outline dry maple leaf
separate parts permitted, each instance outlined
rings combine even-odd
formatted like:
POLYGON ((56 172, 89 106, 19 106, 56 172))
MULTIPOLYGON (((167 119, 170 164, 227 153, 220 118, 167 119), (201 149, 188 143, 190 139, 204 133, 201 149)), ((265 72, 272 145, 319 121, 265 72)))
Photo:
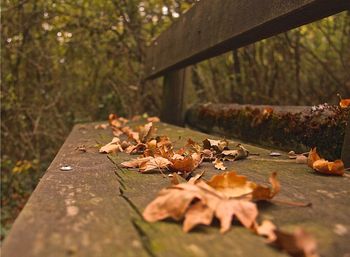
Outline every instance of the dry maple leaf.
POLYGON ((108 118, 109 119, 109 123, 112 127, 116 128, 120 128, 122 127, 122 123, 118 120, 118 116, 115 114, 110 114, 108 118))
POLYGON ((194 152, 199 153, 201 152, 202 148, 200 145, 191 139, 188 139, 186 146, 191 148, 194 152))
POLYGON ((264 220, 260 226, 256 222, 253 227, 253 231, 258 235, 266 237, 268 243, 286 252, 290 255, 294 257, 318 257, 316 240, 309 234, 302 229, 298 228, 292 233, 285 232, 278 229, 275 224, 268 220, 264 220))
POLYGON ((139 129, 140 133, 138 134, 140 134, 140 138, 141 142, 146 143, 151 136, 154 131, 153 123, 151 122, 148 123, 143 126, 140 126, 139 129))
POLYGON ((201 199, 203 196, 203 192, 200 191, 196 185, 186 184, 188 183, 183 183, 178 185, 163 189, 159 192, 157 198, 150 203, 143 212, 143 216, 147 222, 153 222, 164 219, 170 217, 176 220, 180 220, 183 216, 188 207, 194 199, 201 199))
POLYGON ((219 170, 224 170, 222 171, 226 170, 226 167, 225 167, 223 162, 218 159, 216 159, 211 163, 213 163, 215 168, 219 170))
POLYGON ((272 199, 275 195, 279 193, 281 188, 279 181, 277 179, 277 173, 275 172, 273 172, 269 178, 269 181, 271 185, 271 188, 257 184, 253 191, 253 192, 252 196, 253 200, 267 200, 272 199))
POLYGON ((152 157, 146 162, 142 163, 139 167, 140 172, 146 172, 152 170, 157 170, 162 171, 160 170, 166 168, 172 164, 168 159, 161 157, 152 157))
POLYGON ((273 188, 266 187, 247 180, 246 176, 238 175, 233 171, 229 171, 231 172, 226 172, 213 176, 210 181, 207 182, 210 186, 223 193, 228 197, 233 198, 237 198, 244 197, 249 199, 258 200, 268 200, 273 198, 280 190, 280 185, 276 177, 276 173, 273 173, 269 179, 269 180, 273 188))
POLYGON ((214 215, 214 210, 210 208, 205 204, 200 201, 198 201, 192 205, 190 209, 186 212, 185 217, 185 219, 183 225, 183 230, 184 232, 188 232, 197 225, 201 224, 206 225, 210 225, 213 219, 214 215))
POLYGON ((214 154, 211 150, 207 149, 205 149, 202 151, 201 152, 203 159, 203 161, 207 161, 207 162, 211 161, 210 162, 215 160, 214 154))
POLYGON ((206 183, 218 191, 224 194, 228 197, 232 197, 232 198, 244 196, 253 192, 254 186, 255 186, 253 182, 248 181, 246 177, 241 175, 237 175, 237 173, 233 171, 229 171, 231 172, 225 172, 214 176, 206 183))
POLYGON ((228 141, 226 140, 219 140, 205 139, 203 142, 203 148, 206 149, 213 149, 218 152, 229 149, 228 148, 228 141))
POLYGON ((139 168, 142 163, 149 161, 149 160, 153 158, 151 157, 146 157, 142 158, 138 158, 128 161, 123 162, 120 164, 124 167, 129 168, 139 168))
POLYGON ((138 143, 137 145, 132 145, 127 147, 124 152, 130 154, 139 154, 143 153, 146 149, 147 147, 146 145, 142 143, 138 143))
POLYGON ((105 145, 99 149, 99 152, 102 153, 107 153, 118 152, 123 152, 123 149, 120 144, 120 139, 118 137, 114 137, 111 142, 105 145))
POLYGON ((344 163, 340 160, 337 160, 333 162, 328 161, 322 158, 317 154, 316 149, 317 148, 314 148, 310 150, 307 163, 309 167, 313 168, 316 172, 323 174, 330 175, 343 176, 345 171, 344 167, 344 163))
POLYGON ((251 202, 243 200, 230 199, 218 192, 203 181, 198 181, 196 184, 184 183, 167 188, 160 191, 157 198, 150 203, 143 212, 143 216, 146 221, 153 222, 171 217, 176 220, 179 220, 185 217, 183 229, 186 233, 199 224, 210 225, 214 216, 219 219, 221 226, 221 232, 224 233, 231 227, 233 217, 236 217, 245 227, 250 228, 255 222, 258 212, 255 204, 251 202))
POLYGON ((158 149, 160 147, 166 146, 168 147, 172 147, 172 143, 169 138, 168 136, 158 136, 156 137, 157 145, 158 149))
POLYGON ((134 140, 137 143, 141 143, 139 133, 132 130, 130 127, 126 126, 127 127, 122 127, 121 129, 123 133, 127 135, 129 138, 130 139, 134 140))
POLYGON ((169 167, 173 170, 182 172, 186 174, 191 172, 199 166, 199 165, 202 161, 201 155, 197 153, 194 153, 188 156, 183 156, 179 154, 175 153, 171 158, 172 165, 169 167))

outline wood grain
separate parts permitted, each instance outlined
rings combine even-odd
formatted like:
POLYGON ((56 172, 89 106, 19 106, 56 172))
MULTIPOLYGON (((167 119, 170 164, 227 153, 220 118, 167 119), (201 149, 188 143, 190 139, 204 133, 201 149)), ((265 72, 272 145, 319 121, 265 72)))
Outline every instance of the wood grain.
MULTIPOLYGON (((237 224, 225 235, 220 235, 217 223, 210 227, 201 227, 188 234, 182 232, 180 223, 171 221, 148 223, 141 218, 141 213, 146 206, 157 194, 160 189, 169 185, 169 180, 156 172, 151 174, 141 174, 134 170, 127 170, 119 167, 121 162, 136 157, 123 154, 109 156, 115 163, 110 162, 105 154, 99 154, 95 146, 96 142, 107 143, 113 135, 107 130, 95 130, 92 123, 75 127, 16 221, 2 248, 3 257, 22 256, 135 256, 198 256, 202 257, 209 256, 287 256, 265 244, 263 240, 237 224), (63 172, 58 169, 63 164, 70 164, 74 169, 70 172, 63 172), (88 148, 86 153, 79 152, 74 148, 83 144, 88 148)), ((312 202, 313 206, 306 208, 267 204, 259 204, 260 220, 269 219, 282 228, 288 230, 301 226, 317 238, 322 256, 343 256, 350 251, 347 234, 340 235, 336 230, 337 226, 345 227, 349 234, 350 226, 349 214, 350 208, 349 185, 350 177, 330 177, 317 175, 305 165, 300 165, 288 159, 285 153, 279 158, 269 157, 270 150, 250 145, 246 145, 250 152, 260 154, 245 160, 227 163, 228 169, 233 169, 257 182, 265 183, 271 172, 277 171, 283 190, 277 198, 292 201, 312 202)), ((157 123, 158 135, 169 135, 179 148, 189 137, 199 142, 208 137, 213 137, 199 132, 162 123, 157 123)), ((206 171, 206 178, 218 173, 210 163, 203 163, 197 172, 206 171)), ((230 141, 231 146, 239 141, 230 141)))

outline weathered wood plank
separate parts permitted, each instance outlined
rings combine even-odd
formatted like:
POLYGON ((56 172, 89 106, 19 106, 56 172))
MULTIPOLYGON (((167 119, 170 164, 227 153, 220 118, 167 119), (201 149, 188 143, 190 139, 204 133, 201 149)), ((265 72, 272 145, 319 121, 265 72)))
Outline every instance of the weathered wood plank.
POLYGON ((257 41, 314 21, 350 8, 350 4, 348 0, 295 0, 291 1, 279 0, 202 0, 194 5, 191 9, 170 26, 171 27, 159 36, 146 51, 146 78, 152 78, 163 75, 168 71, 182 68, 186 66, 218 55, 228 51, 257 41))
POLYGON ((130 222, 131 214, 127 204, 119 195, 119 184, 114 173, 115 168, 105 155, 98 154, 98 149, 93 147, 97 141, 106 141, 110 139, 110 135, 100 136, 93 126, 77 125, 67 139, 35 190, 14 224, 2 247, 2 257, 35 256, 111 256, 148 256, 147 252, 142 246, 142 240, 130 222), (66 164, 73 166, 73 171, 61 171, 60 166, 66 164), (76 151, 76 147, 84 144, 87 148, 87 153, 76 151))
MULTIPOLYGON (((246 256, 285 256, 284 254, 266 245, 263 240, 240 226, 235 226, 225 235, 220 234, 217 226, 209 227, 201 227, 188 234, 182 233, 180 223, 167 221, 150 224, 143 221, 140 215, 144 208, 156 195, 160 189, 169 185, 169 181, 158 173, 148 174, 141 174, 134 170, 118 169, 103 155, 97 153, 97 149, 92 147, 96 141, 107 142, 112 137, 109 131, 96 131, 91 124, 76 126, 42 180, 13 227, 2 248, 4 256, 74 256, 246 256), (67 173, 59 171, 59 166, 66 163, 73 166, 73 171, 67 173), (87 153, 78 152, 73 149, 84 143, 89 148, 87 153)), ((342 236, 334 233, 337 223, 350 230, 349 211, 349 177, 329 177, 317 175, 304 165, 296 164, 284 155, 278 159, 268 156, 270 150, 247 145, 248 150, 261 155, 250 157, 246 160, 229 163, 229 167, 257 182, 265 182, 271 171, 277 171, 282 184, 282 191, 279 198, 294 201, 309 201, 313 203, 313 208, 306 208, 271 205, 267 204, 260 206, 261 212, 260 217, 271 219, 278 225, 287 230, 302 226, 308 231, 314 234, 318 240, 322 256, 342 256, 350 251, 347 234, 342 236)), ((176 146, 180 147, 189 138, 200 141, 208 137, 208 135, 188 129, 157 122, 158 134, 168 134, 173 141, 177 141, 176 146)), ((205 170, 207 178, 216 173, 211 164, 204 163, 198 171, 205 170)), ((134 156, 119 154, 111 157, 117 164, 134 156)))

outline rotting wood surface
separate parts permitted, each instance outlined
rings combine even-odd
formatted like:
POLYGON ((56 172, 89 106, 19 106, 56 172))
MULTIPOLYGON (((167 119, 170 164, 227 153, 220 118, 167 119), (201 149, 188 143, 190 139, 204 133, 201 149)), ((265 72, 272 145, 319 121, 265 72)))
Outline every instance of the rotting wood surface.
MULTIPOLYGON (((265 244, 264 240, 238 225, 233 227, 227 234, 221 236, 217 224, 210 227, 201 227, 188 234, 183 233, 179 223, 171 221, 158 222, 151 224, 144 221, 140 216, 143 210, 161 188, 168 186, 170 182, 158 173, 150 174, 141 174, 134 170, 128 170, 115 166, 104 154, 98 154, 98 148, 94 147, 97 143, 107 143, 112 137, 110 130, 94 130, 94 124, 76 125, 15 223, 2 248, 3 257, 22 256, 151 256, 258 256, 287 256, 265 244), (73 171, 60 171, 60 166, 66 164, 73 166, 73 171), (86 153, 75 150, 79 145, 85 145, 87 149, 86 153)), ((293 160, 289 160, 284 153, 282 157, 274 158, 269 156, 270 150, 248 145, 244 145, 253 153, 259 153, 259 156, 252 156, 247 159, 227 164, 228 170, 233 169, 256 182, 266 182, 270 173, 276 170, 283 189, 277 198, 291 201, 312 202, 312 207, 296 207, 268 204, 259 204, 260 219, 270 219, 282 229, 290 230, 300 225, 317 238, 321 256, 343 256, 350 252, 348 241, 350 228, 350 216, 349 177, 333 177, 317 175, 305 165, 296 164, 293 160), (344 228, 339 234, 339 227, 344 228)), ((159 135, 163 134, 168 135, 179 147, 189 138, 199 142, 208 137, 214 138, 202 133, 161 123, 156 123, 159 135)), ((218 173, 210 163, 204 163, 196 172, 206 171, 206 178, 218 173)), ((134 157, 124 154, 109 157, 117 164, 134 157)))

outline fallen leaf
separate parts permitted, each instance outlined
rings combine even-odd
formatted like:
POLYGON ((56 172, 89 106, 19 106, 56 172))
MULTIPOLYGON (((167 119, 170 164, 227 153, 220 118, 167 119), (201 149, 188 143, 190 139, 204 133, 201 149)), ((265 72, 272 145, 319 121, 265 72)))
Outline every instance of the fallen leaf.
POLYGON ((274 171, 270 177, 269 176, 269 181, 271 185, 271 188, 257 184, 256 183, 256 187, 254 188, 252 196, 253 200, 269 200, 273 198, 274 196, 280 192, 280 188, 281 188, 279 181, 277 179, 277 173, 275 172, 274 171))
POLYGON ((185 212, 190 204, 195 198, 200 199, 203 197, 203 194, 197 186, 185 183, 183 183, 168 188, 162 189, 158 194, 157 198, 147 205, 143 213, 145 220, 149 222, 153 222, 164 219, 170 217, 176 220, 180 220, 184 216, 185 212))
POLYGON ((202 147, 197 143, 191 139, 188 139, 187 144, 186 146, 190 147, 194 152, 200 153, 202 149, 202 147))
POLYGON ((205 139, 203 142, 203 148, 206 149, 213 149, 218 152, 229 149, 228 148, 228 141, 226 140, 219 140, 205 139))
POLYGON ((121 146, 124 150, 130 146, 130 143, 129 142, 124 140, 125 141, 122 141, 120 145, 121 145, 121 146))
POLYGON ((330 175, 334 175, 343 176, 345 171, 344 167, 344 163, 340 160, 337 160, 333 162, 330 162, 323 159, 322 159, 315 161, 313 164, 313 169, 318 172, 324 174, 330 175))
POLYGON ((165 168, 166 168, 172 164, 168 159, 161 157, 152 157, 146 162, 142 163, 139 167, 140 172, 145 172, 156 169, 160 171, 165 168))
POLYGON ((316 150, 316 148, 314 148, 310 150, 307 163, 309 167, 313 168, 316 172, 327 175, 330 175, 343 176, 345 171, 344 164, 341 160, 337 160, 333 162, 328 161, 324 159, 319 156, 316 150))
POLYGON ((220 159, 216 159, 211 163, 213 163, 215 168, 219 170, 226 170, 226 168, 223 163, 224 162, 220 161, 220 159))
POLYGON ((108 120, 109 118, 109 123, 112 127, 117 128, 118 128, 122 127, 122 123, 118 120, 118 116, 115 114, 109 114, 108 120))
POLYGON ((258 215, 258 211, 256 206, 257 205, 251 202, 243 200, 230 199, 226 199, 219 202, 215 210, 215 215, 220 221, 221 228, 219 232, 224 233, 230 229, 233 217, 236 216, 239 221, 247 228, 250 228, 254 223, 258 215))
POLYGON ((219 219, 221 227, 220 231, 223 233, 227 231, 231 226, 233 217, 236 217, 240 221, 242 225, 248 228, 252 226, 255 222, 258 212, 255 204, 249 201, 232 199, 227 198, 219 192, 218 192, 203 181, 200 181, 195 184, 183 183, 164 189, 159 192, 158 197, 149 204, 143 212, 143 216, 146 221, 153 222, 171 217, 176 220, 179 220, 185 218, 183 229, 186 233, 199 224, 210 225, 214 216, 219 219))
POLYGON ((123 133, 120 129, 114 128, 112 128, 112 132, 114 136, 118 137, 122 135, 123 133))
POLYGON ((156 139, 157 143, 157 147, 159 148, 164 146, 168 147, 172 147, 172 143, 169 138, 170 137, 164 136, 157 136, 156 139))
POLYGON ((189 179, 187 183, 192 184, 198 183, 196 182, 199 181, 200 178, 204 175, 205 171, 200 172, 202 173, 197 174, 189 179))
POLYGON ((214 176, 206 183, 209 185, 226 196, 230 198, 234 198, 244 196, 253 192, 255 185, 253 182, 248 181, 246 177, 244 176, 239 175, 235 172, 233 171, 229 171, 231 172, 225 172, 214 176))
POLYGON ((150 137, 151 137, 153 132, 154 132, 153 123, 151 122, 147 123, 146 125, 142 126, 139 127, 139 131, 140 131, 139 133, 141 142, 146 143, 150 137))
POLYGON ((339 103, 339 106, 343 109, 348 108, 350 105, 350 99, 341 99, 339 103))
POLYGON ((171 174, 168 175, 171 177, 171 183, 172 185, 176 185, 181 183, 185 183, 187 182, 186 179, 185 179, 181 176, 179 175, 175 172, 174 172, 171 174))
POLYGON ((175 154, 176 158, 171 160, 172 164, 171 167, 172 170, 179 171, 186 173, 192 172, 198 165, 198 161, 192 158, 194 157, 190 156, 184 157, 181 159, 177 156, 181 156, 182 155, 175 154))
POLYGON ((203 161, 214 161, 215 159, 214 154, 211 150, 207 149, 205 149, 201 152, 203 159, 203 161))
POLYGON ((140 136, 138 132, 133 131, 130 127, 126 126, 126 127, 121 128, 121 131, 128 136, 129 139, 133 140, 137 143, 141 143, 140 138, 140 136))
POLYGON ((276 240, 272 244, 277 247, 281 249, 289 254, 294 257, 318 257, 317 248, 317 243, 313 236, 303 230, 303 229, 299 228, 292 233, 288 233, 280 230, 275 230, 276 240))
POLYGON ((223 150, 217 157, 225 161, 225 160, 232 161, 243 159, 247 158, 249 156, 249 152, 245 147, 240 144, 238 144, 238 149, 234 150, 223 150))
POLYGON ((145 152, 143 151, 145 151, 147 147, 146 145, 142 143, 138 143, 137 145, 133 145, 126 148, 125 152, 129 154, 141 154, 145 152))
POLYGON ((214 210, 210 208, 205 204, 199 201, 195 203, 194 203, 188 211, 187 211, 185 215, 185 219, 183 225, 183 231, 188 233, 191 229, 200 224, 206 225, 210 225, 214 216, 214 210))
POLYGON ((266 118, 272 115, 273 113, 273 108, 269 107, 268 107, 264 108, 264 109, 262 113, 262 115, 266 118))
POLYGON ((99 152, 102 153, 109 153, 118 152, 123 152, 123 149, 120 144, 120 139, 118 137, 114 137, 111 142, 105 145, 99 149, 99 152))
POLYGON ((119 117, 118 120, 124 125, 129 122, 129 120, 123 117, 119 117))
POLYGON ((160 122, 160 121, 159 117, 153 116, 155 117, 148 117, 147 120, 148 122, 152 122, 157 123, 155 122, 160 122))
POLYGON ((309 153, 308 158, 308 159, 307 163, 309 167, 313 168, 313 163, 316 161, 321 159, 322 158, 318 155, 316 147, 314 148, 312 148, 309 153))
POLYGON ((254 183, 255 182, 248 181, 246 177, 241 175, 237 175, 237 173, 233 171, 229 171, 231 172, 226 172, 213 176, 210 181, 207 182, 209 185, 226 196, 230 198, 238 198, 243 197, 248 199, 257 200, 268 200, 273 198, 280 190, 280 185, 276 177, 276 173, 273 173, 269 179, 272 186, 271 188, 254 183))
POLYGON ((149 161, 149 160, 153 158, 151 157, 146 157, 142 158, 138 158, 128 161, 123 162, 120 164, 124 167, 129 168, 139 168, 142 163, 149 161))

